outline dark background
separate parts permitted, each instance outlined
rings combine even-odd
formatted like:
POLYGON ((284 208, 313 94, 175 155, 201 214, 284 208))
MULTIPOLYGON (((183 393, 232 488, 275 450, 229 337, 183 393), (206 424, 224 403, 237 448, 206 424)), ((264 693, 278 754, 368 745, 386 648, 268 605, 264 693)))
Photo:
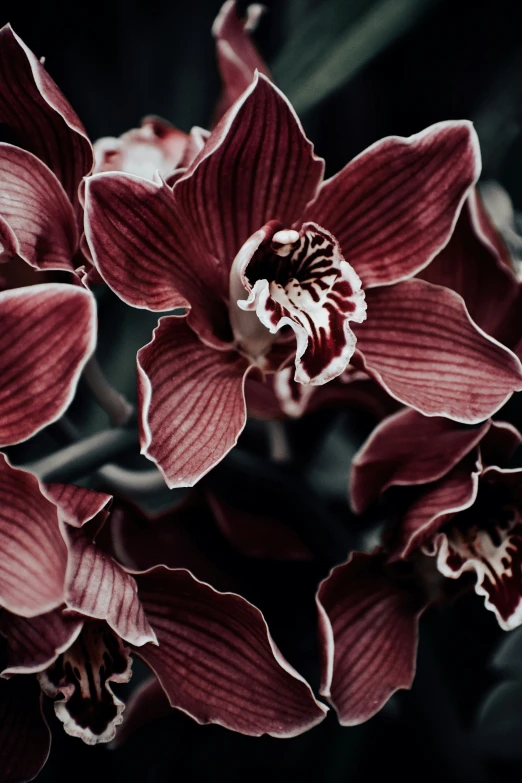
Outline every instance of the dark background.
MULTIPOLYGON (((473 118, 481 139, 485 176, 502 182, 518 207, 522 207, 522 36, 518 3, 502 0, 469 3, 464 0, 342 0, 266 0, 268 10, 254 36, 277 81, 294 102, 331 175, 367 145, 388 134, 409 135, 438 120, 473 118), (366 35, 362 53, 356 44, 366 35), (327 68, 333 49, 338 55, 327 68)), ((39 782, 133 780, 149 783, 205 781, 288 780, 367 783, 384 778, 412 781, 519 781, 522 769, 522 699, 501 713, 506 741, 498 742, 477 717, 484 699, 504 676, 491 667, 491 658, 505 637, 478 600, 471 596, 443 609, 431 610, 422 621, 418 674, 412 693, 399 693, 375 719, 357 728, 340 728, 333 715, 311 732, 292 740, 246 738, 216 727, 200 727, 179 712, 143 728, 122 749, 90 748, 64 735, 51 715, 54 737, 50 762, 38 778, 39 782)), ((92 139, 120 133, 139 124, 142 115, 159 114, 186 131, 194 124, 209 127, 219 87, 210 27, 221 5, 220 0, 163 1, 41 2, 31 6, 18 0, 2 0, 0 23, 8 21, 38 56, 46 56, 46 66, 83 121, 92 139)), ((265 611, 274 636, 292 663, 318 685, 314 653, 314 589, 325 572, 324 565, 245 562, 221 539, 206 518, 200 522, 202 544, 241 579, 245 594, 265 611)), ((333 501, 325 488, 324 499, 355 546, 358 532, 338 502, 339 488, 333 501)), ((339 425, 338 414, 317 415, 309 426, 312 444, 339 425)), ((344 421, 352 443, 359 444, 374 422, 356 416, 344 421)))

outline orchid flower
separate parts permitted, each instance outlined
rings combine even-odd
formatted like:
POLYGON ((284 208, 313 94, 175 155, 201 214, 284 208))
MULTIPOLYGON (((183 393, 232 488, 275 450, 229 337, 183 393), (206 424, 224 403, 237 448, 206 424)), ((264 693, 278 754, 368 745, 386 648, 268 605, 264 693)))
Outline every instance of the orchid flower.
POLYGON ((98 543, 109 512, 111 496, 71 485, 41 484, 31 473, 12 467, 2 454, 0 461, 0 616, 1 704, 0 711, 10 717, 0 723, 0 744, 4 768, 12 771, 9 779, 28 780, 45 762, 49 744, 48 732, 40 712, 36 685, 27 679, 35 674, 43 693, 54 700, 55 711, 68 733, 90 744, 110 741, 122 719, 123 704, 112 692, 111 683, 127 682, 131 676, 131 653, 141 658, 152 670, 171 703, 201 723, 213 722, 249 735, 295 736, 323 719, 326 708, 315 700, 308 685, 281 655, 270 636, 263 616, 253 605, 234 593, 219 593, 183 568, 153 567, 143 572, 132 572, 122 566, 98 543), (18 755, 25 742, 34 746, 35 753, 18 755))
POLYGON ((249 373, 269 374, 295 362, 294 380, 306 386, 320 385, 342 374, 354 361, 397 399, 426 413, 474 423, 489 416, 522 384, 519 359, 473 325, 460 298, 451 291, 412 277, 448 243, 461 206, 479 173, 478 143, 468 122, 442 122, 409 139, 391 137, 370 147, 338 174, 322 184, 323 167, 284 96, 263 75, 258 75, 213 131, 201 153, 172 187, 117 173, 98 174, 86 181, 86 235, 95 265, 107 284, 128 304, 158 312, 184 308, 185 315, 162 318, 151 343, 138 352, 142 452, 159 465, 170 487, 192 485, 233 447, 245 423, 244 381, 249 373))
POLYGON ((465 571, 472 574, 476 593, 484 598, 486 607, 494 612, 501 627, 508 630, 522 624, 522 470, 500 468, 522 441, 522 436, 509 424, 490 420, 476 427, 465 427, 439 417, 428 418, 407 408, 392 415, 379 424, 353 460, 351 479, 351 504, 359 514, 384 495, 390 509, 395 509, 390 527, 383 536, 384 547, 369 554, 355 552, 347 562, 336 567, 320 587, 317 595, 323 656, 323 679, 321 691, 335 707, 343 725, 362 723, 378 711, 396 689, 410 687, 414 677, 419 616, 429 604, 440 596, 445 578, 458 579, 465 571))

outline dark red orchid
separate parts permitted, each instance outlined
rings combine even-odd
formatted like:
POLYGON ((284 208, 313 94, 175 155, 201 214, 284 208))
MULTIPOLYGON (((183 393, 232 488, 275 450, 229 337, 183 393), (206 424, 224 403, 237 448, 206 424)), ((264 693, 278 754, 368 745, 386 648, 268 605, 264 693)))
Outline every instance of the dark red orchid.
POLYGON ((159 465, 170 486, 192 485, 231 449, 245 424, 244 379, 251 371, 270 373, 295 360, 295 380, 306 385, 320 385, 342 374, 352 359, 396 398, 427 413, 473 422, 489 416, 521 383, 521 368, 517 358, 475 328, 457 294, 421 280, 410 279, 448 242, 462 203, 479 172, 477 142, 469 122, 440 123, 410 139, 388 138, 370 148, 335 176, 320 186, 323 169, 286 98, 264 77, 258 76, 212 133, 202 152, 172 188, 123 174, 105 173, 86 180, 86 233, 94 262, 105 281, 126 303, 158 312, 184 307, 186 315, 162 318, 152 341, 138 355, 142 451, 159 465))
POLYGON ((154 567, 142 573, 131 572, 118 564, 98 542, 108 514, 111 496, 69 485, 41 485, 31 473, 11 467, 3 455, 0 459, 0 619, 2 678, 0 682, 0 711, 15 711, 0 726, 3 771, 0 780, 28 780, 45 762, 49 744, 48 733, 39 709, 37 689, 27 676, 36 674, 43 693, 55 700, 55 710, 66 731, 90 744, 112 740, 125 705, 112 693, 111 683, 127 682, 131 675, 131 652, 141 658, 154 672, 171 703, 202 723, 213 722, 249 735, 294 736, 323 719, 326 708, 316 702, 308 685, 282 657, 270 636, 261 612, 238 595, 218 592, 183 568, 154 567), (24 740, 36 749, 32 754, 18 755, 24 740))
POLYGON ((495 613, 502 628, 508 630, 522 623, 522 469, 508 470, 500 467, 522 441, 520 434, 509 424, 489 420, 473 429, 438 417, 428 418, 407 408, 392 415, 380 424, 353 460, 351 479, 351 501, 355 512, 363 512, 383 495, 393 521, 384 536, 384 547, 372 554, 354 553, 348 562, 336 567, 320 588, 318 594, 324 667, 322 694, 329 697, 344 724, 360 723, 373 715, 397 688, 410 687, 415 674, 418 617, 430 602, 443 596, 443 577, 456 579, 466 572, 472 573, 476 592, 485 598, 485 605, 495 613))

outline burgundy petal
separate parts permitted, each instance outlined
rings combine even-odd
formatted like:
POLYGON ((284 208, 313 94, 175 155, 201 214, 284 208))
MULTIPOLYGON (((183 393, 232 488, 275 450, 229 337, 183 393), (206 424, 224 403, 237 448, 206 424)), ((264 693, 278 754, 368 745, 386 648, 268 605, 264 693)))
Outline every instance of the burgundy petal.
POLYGON ((41 494, 38 480, 31 473, 11 467, 4 455, 0 455, 0 605, 14 613, 26 617, 33 617, 58 607, 63 601, 63 590, 67 555, 65 543, 60 532, 56 507, 41 494))
POLYGON ((463 460, 444 477, 423 489, 401 518, 395 531, 391 552, 391 559, 396 560, 406 557, 414 551, 430 541, 440 528, 456 513, 472 506, 477 497, 478 483, 481 467, 478 457, 477 449, 463 460))
POLYGON ((521 330, 518 323, 511 323, 511 329, 506 321, 506 314, 514 304, 518 296, 519 286, 515 276, 506 265, 498 249, 498 244, 493 244, 491 236, 494 230, 490 225, 488 232, 485 223, 485 219, 476 192, 472 191, 465 203, 449 243, 419 275, 424 280, 451 288, 463 297, 471 317, 482 329, 510 347, 512 347, 521 330))
POLYGON ((14 239, 8 245, 8 250, 22 258, 36 269, 59 269, 73 271, 72 258, 76 250, 77 236, 74 212, 64 190, 54 174, 40 160, 30 153, 8 144, 0 143, 0 219, 6 222, 14 239))
POLYGON ((24 783, 35 778, 46 762, 49 753, 51 737, 49 729, 42 714, 40 702, 41 692, 34 677, 26 676, 18 676, 8 680, 0 679, 0 783, 24 783))
POLYGON ((177 308, 191 308, 190 321, 200 334, 212 341, 213 332, 224 333, 228 318, 226 299, 228 295, 228 276, 223 274, 210 252, 206 251, 191 220, 186 217, 175 203, 171 188, 125 174, 105 172, 86 180, 85 201, 85 233, 91 252, 94 264, 105 281, 119 297, 132 306, 157 311, 165 311, 177 308))
POLYGON ((227 0, 223 6, 214 23, 212 31, 216 41, 216 48, 219 68, 223 84, 223 91, 216 114, 218 120, 251 83, 256 70, 269 76, 268 70, 266 65, 258 53, 247 32, 254 30, 260 15, 264 9, 262 5, 256 3, 247 7, 245 20, 240 18, 235 0, 227 0))
POLYGON ((522 442, 522 435, 514 426, 507 422, 495 421, 491 421, 491 425, 486 435, 480 443, 480 449, 481 455, 484 465, 502 465, 508 461, 522 442))
POLYGON ((30 151, 44 162, 58 178, 71 202, 77 206, 77 192, 80 181, 91 169, 93 160, 92 149, 83 125, 41 63, 7 24, 0 32, 0 122, 7 124, 15 136, 16 144, 30 151))
POLYGON ((174 186, 174 192, 186 215, 185 220, 193 225, 208 251, 219 260, 227 276, 233 260, 241 247, 250 236, 271 220, 280 220, 287 228, 300 218, 306 204, 315 194, 323 173, 324 162, 314 155, 312 145, 305 136, 298 118, 285 97, 262 75, 257 77, 212 132, 205 146, 188 171, 174 186))
POLYGON ((152 668, 168 695, 172 706, 181 709, 203 724, 216 723, 242 733, 255 736, 267 733, 273 736, 290 737, 306 731, 324 718, 325 707, 316 701, 308 685, 280 654, 271 638, 262 614, 253 606, 239 596, 231 593, 219 593, 209 586, 196 580, 188 571, 159 567, 136 577, 144 606, 158 637, 159 646, 146 645, 135 652, 152 668))
POLYGON ((79 287, 55 283, 51 283, 0 292, 0 316, 2 323, 2 334, 0 338, 0 445, 16 443, 27 439, 45 426, 59 418, 72 400, 81 371, 95 347, 96 335, 96 320, 95 301, 90 293, 79 287))
POLYGON ((61 607, 50 612, 29 619, 4 612, 0 617, 0 632, 7 638, 7 666, 3 669, 2 674, 27 674, 41 671, 55 661, 58 656, 74 642, 81 630, 83 623, 80 619, 64 616, 61 607))
POLYGON ((69 525, 79 528, 103 511, 107 512, 113 496, 104 493, 98 492, 79 486, 65 484, 53 483, 44 485, 43 490, 44 494, 58 506, 60 513, 60 518, 69 525))
POLYGON ((171 316, 162 318, 154 332, 153 341, 138 351, 138 388, 140 400, 140 424, 142 453, 158 465, 169 487, 192 486, 232 449, 245 425, 244 378, 249 369, 246 361, 238 353, 218 351, 203 344, 189 327, 184 318, 171 316))
POLYGON ((438 537, 437 567, 443 575, 455 579, 468 571, 476 572, 475 592, 485 598, 485 607, 494 612, 501 627, 505 630, 511 630, 522 624, 522 469, 504 470, 493 467, 485 470, 481 477, 478 499, 472 508, 454 518, 438 537))
POLYGON ((387 489, 392 486, 420 485, 440 479, 480 442, 489 429, 491 422, 486 422, 479 427, 466 428, 444 418, 424 416, 413 410, 405 409, 389 417, 379 424, 353 459, 351 474, 351 504, 356 513, 361 513, 387 489))
POLYGON ((138 597, 135 579, 108 555, 81 533, 72 532, 68 538, 69 555, 66 582, 65 599, 68 607, 88 617, 105 620, 112 629, 123 639, 138 646, 151 642, 156 642, 155 634, 151 628, 138 597))
POLYGON ((170 714, 172 709, 166 694, 156 677, 144 681, 131 695, 126 704, 122 725, 117 731, 115 738, 112 743, 111 748, 118 748, 130 738, 137 730, 151 722, 170 714))
POLYGON ((522 388, 522 368, 517 358, 472 323, 460 296, 447 289, 416 279, 366 292, 368 316, 364 323, 354 326, 358 348, 364 356, 366 369, 393 397, 429 416, 441 415, 468 424, 480 422, 500 408, 513 392, 522 388))
POLYGON ((449 121, 436 124, 409 138, 389 137, 377 142, 357 157, 341 171, 323 184, 315 202, 308 207, 305 218, 315 222, 332 232, 339 242, 345 259, 356 268, 365 288, 404 280, 427 265, 449 240, 462 204, 470 188, 476 180, 480 171, 480 154, 476 135, 471 124, 465 121, 449 121))
POLYGON ((321 584, 318 593, 319 628, 323 667, 321 693, 335 706, 341 725, 356 725, 367 720, 379 711, 396 690, 410 687, 414 679, 419 617, 425 607, 425 602, 414 584, 407 579, 401 580, 385 568, 383 555, 354 553, 348 562, 336 567, 321 584))

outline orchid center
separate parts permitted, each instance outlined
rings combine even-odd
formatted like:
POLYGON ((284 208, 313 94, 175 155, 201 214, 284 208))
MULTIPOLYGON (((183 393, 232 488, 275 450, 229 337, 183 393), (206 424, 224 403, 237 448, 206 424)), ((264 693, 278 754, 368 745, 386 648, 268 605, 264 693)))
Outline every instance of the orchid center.
MULTIPOLYGON (((232 273, 236 280, 239 272, 243 290, 249 294, 247 300, 236 297, 237 306, 245 315, 234 313, 232 301, 231 321, 235 332, 246 347, 267 352, 274 341, 274 336, 284 325, 294 330, 296 339, 295 380, 305 385, 321 385, 344 372, 354 352, 356 339, 349 325, 349 321, 362 322, 366 316, 366 306, 360 280, 354 270, 342 255, 338 242, 329 232, 313 223, 305 223, 300 230, 285 228, 273 220, 247 241, 234 262, 232 273), (258 321, 251 320, 254 313, 258 321)), ((233 287, 231 277, 231 296, 240 293, 237 286, 233 287)))

